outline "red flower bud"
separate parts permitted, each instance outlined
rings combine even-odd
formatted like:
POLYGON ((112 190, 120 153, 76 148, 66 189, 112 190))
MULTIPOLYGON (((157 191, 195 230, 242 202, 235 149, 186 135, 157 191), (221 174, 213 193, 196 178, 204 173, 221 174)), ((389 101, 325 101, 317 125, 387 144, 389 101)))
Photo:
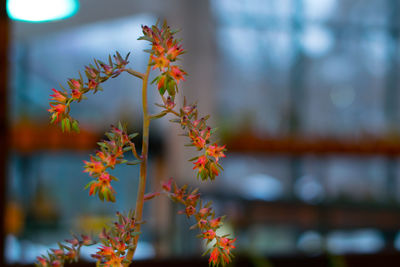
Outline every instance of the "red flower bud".
POLYGON ((72 89, 81 89, 82 85, 81 85, 80 81, 73 79, 71 79, 69 80, 72 86, 72 89))
POLYGON ((54 254, 58 256, 60 256, 64 255, 64 250, 60 249, 51 249, 54 254))
POLYGON ((162 187, 165 191, 170 192, 171 190, 171 186, 173 178, 170 178, 168 181, 163 183, 162 186, 162 187))
POLYGON ((179 84, 180 79, 181 80, 185 80, 184 75, 188 74, 187 73, 183 71, 183 70, 176 66, 172 66, 171 68, 170 75, 175 79, 177 84, 179 84))
POLYGON ((186 215, 189 217, 193 215, 196 211, 196 208, 191 205, 189 206, 187 206, 185 210, 186 215))
POLYGON ((95 89, 98 85, 98 84, 95 80, 91 79, 90 79, 88 83, 88 88, 91 89, 95 89))
POLYGON ((203 239, 213 240, 215 238, 216 234, 214 230, 211 229, 203 233, 203 239))
POLYGON ((215 228, 219 227, 219 226, 221 222, 221 217, 220 217, 213 219, 209 221, 209 223, 211 228, 215 228))
POLYGON ((82 96, 82 92, 81 92, 77 89, 73 89, 72 92, 72 99, 79 100, 80 100, 82 96))

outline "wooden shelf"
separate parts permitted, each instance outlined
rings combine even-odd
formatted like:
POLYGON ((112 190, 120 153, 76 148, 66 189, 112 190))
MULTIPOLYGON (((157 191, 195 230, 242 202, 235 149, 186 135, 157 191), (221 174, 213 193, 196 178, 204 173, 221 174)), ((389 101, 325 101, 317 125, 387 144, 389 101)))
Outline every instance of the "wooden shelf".
POLYGON ((397 232, 399 228, 400 214, 399 212, 400 204, 390 204, 338 202, 326 203, 313 205, 298 201, 264 201, 239 199, 235 197, 213 195, 218 199, 225 201, 233 201, 236 203, 240 203, 233 215, 235 223, 238 227, 246 227, 253 224, 262 224, 294 226, 301 229, 345 229, 368 228, 375 228, 390 232, 397 232))
POLYGON ((99 134, 83 130, 79 134, 73 133, 62 133, 59 127, 40 124, 41 125, 35 125, 27 122, 25 123, 19 123, 12 126, 10 130, 11 149, 26 154, 41 150, 76 150, 80 151, 87 150, 91 150, 96 148, 96 143, 102 138, 99 134))
POLYGON ((392 157, 400 155, 400 138, 386 138, 368 137, 351 140, 341 140, 333 138, 320 138, 293 137, 273 138, 267 137, 263 138, 250 134, 239 134, 226 139, 225 142, 229 151, 235 152, 246 153, 282 154, 300 155, 307 154, 327 155, 331 154, 358 155, 375 155, 390 156, 392 157))

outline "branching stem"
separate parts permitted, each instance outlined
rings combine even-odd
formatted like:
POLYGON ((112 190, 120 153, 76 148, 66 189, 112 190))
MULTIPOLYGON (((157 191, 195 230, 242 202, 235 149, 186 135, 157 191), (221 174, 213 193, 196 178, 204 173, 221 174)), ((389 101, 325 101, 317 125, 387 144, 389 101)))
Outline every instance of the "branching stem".
MULTIPOLYGON (((143 76, 142 95, 143 119, 143 125, 142 148, 140 170, 140 176, 137 196, 135 214, 135 219, 138 223, 135 230, 136 232, 140 232, 140 222, 142 221, 144 198, 145 188, 146 184, 147 172, 148 152, 149 130, 150 118, 148 112, 147 89, 148 85, 148 81, 151 68, 150 64, 152 59, 150 57, 148 64, 146 72, 143 76)), ((136 235, 133 241, 133 248, 128 250, 126 259, 131 262, 136 249, 138 243, 139 235, 136 235)), ((128 267, 130 264, 126 264, 123 266, 128 267)))

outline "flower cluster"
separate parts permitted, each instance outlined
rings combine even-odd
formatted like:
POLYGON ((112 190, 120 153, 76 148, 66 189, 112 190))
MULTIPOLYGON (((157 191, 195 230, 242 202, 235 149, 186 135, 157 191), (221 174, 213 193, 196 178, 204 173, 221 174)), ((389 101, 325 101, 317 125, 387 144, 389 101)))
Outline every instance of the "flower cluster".
POLYGON ((89 246, 95 244, 96 242, 92 240, 92 238, 86 235, 81 235, 81 240, 77 236, 73 236, 73 239, 65 240, 66 244, 59 243, 59 249, 52 249, 49 251, 47 256, 44 255, 37 257, 37 261, 35 265, 39 267, 55 267, 64 266, 65 262, 69 262, 78 261, 79 257, 80 250, 82 246, 89 246))
POLYGON ((101 266, 108 267, 121 267, 125 264, 129 264, 130 263, 126 258, 127 251, 130 249, 134 249, 136 245, 133 241, 135 236, 139 233, 133 231, 138 223, 135 220, 133 216, 134 212, 129 212, 129 214, 125 216, 118 212, 117 213, 118 221, 111 226, 109 230, 104 229, 100 235, 100 241, 101 245, 96 253, 91 255, 94 258, 98 260, 101 266))
POLYGON ((216 231, 222 226, 222 217, 216 217, 215 212, 212 208, 210 202, 204 205, 201 200, 197 189, 193 190, 188 190, 188 186, 178 187, 172 178, 165 182, 162 186, 167 195, 174 201, 178 202, 184 205, 185 209, 177 212, 181 214, 186 214, 187 218, 192 217, 197 221, 191 228, 192 229, 198 228, 202 233, 197 237, 199 237, 207 241, 207 244, 212 244, 211 248, 207 250, 204 254, 210 253, 209 264, 214 266, 222 264, 223 266, 231 261, 232 255, 231 250, 235 248, 234 243, 237 238, 233 239, 225 235, 220 236, 216 231))
POLYGON ((65 90, 61 85, 62 90, 52 89, 54 94, 50 95, 50 109, 47 110, 51 113, 51 123, 56 123, 61 121, 62 130, 68 132, 72 130, 79 132, 78 121, 74 119, 69 115, 71 103, 75 101, 79 102, 86 97, 83 95, 90 91, 95 93, 99 90, 103 90, 99 85, 110 78, 114 78, 127 69, 124 67, 129 63, 127 61, 129 54, 124 58, 116 51, 116 55, 113 56, 114 62, 109 55, 109 63, 107 64, 99 60, 94 60, 95 67, 91 64, 85 67, 85 74, 87 79, 84 79, 79 72, 79 78, 72 78, 67 81, 70 91, 65 90))
POLYGON ((173 37, 176 32, 170 30, 166 23, 160 28, 154 25, 150 28, 147 26, 142 26, 144 36, 140 37, 139 40, 146 40, 152 42, 152 49, 145 51, 150 53, 152 69, 159 69, 161 73, 151 83, 156 83, 159 91, 162 96, 167 92, 173 98, 178 90, 177 86, 181 80, 185 80, 184 76, 188 74, 178 66, 173 64, 184 51, 178 40, 173 37))
POLYGON ((198 112, 196 104, 187 105, 185 99, 183 108, 180 109, 179 113, 169 109, 165 103, 162 107, 168 112, 172 113, 179 118, 171 120, 173 122, 179 123, 185 132, 185 135, 189 137, 191 142, 186 146, 193 146, 197 148, 197 150, 204 153, 191 159, 194 165, 193 169, 198 171, 197 177, 206 180, 209 178, 213 181, 223 167, 219 163, 220 158, 225 157, 226 145, 220 146, 215 143, 211 144, 211 136, 215 130, 208 126, 206 123, 209 117, 208 115, 204 117, 198 118, 198 112))
POLYGON ((198 119, 198 113, 196 105, 186 105, 186 99, 183 108, 181 108, 179 113, 173 110, 175 106, 174 97, 178 88, 179 81, 184 79, 185 72, 179 67, 172 65, 184 51, 178 41, 174 37, 175 32, 171 31, 165 23, 161 28, 154 26, 150 28, 146 26, 142 26, 144 36, 138 38, 152 42, 152 50, 145 50, 150 53, 151 61, 150 65, 153 65, 153 69, 159 69, 162 73, 154 79, 152 83, 156 82, 164 104, 159 106, 165 109, 159 114, 152 117, 157 118, 164 116, 168 113, 173 113, 180 119, 172 120, 181 124, 182 128, 188 130, 186 134, 191 138, 191 146, 195 146, 199 151, 203 150, 204 154, 200 156, 193 158, 194 168, 198 170, 198 175, 202 180, 213 179, 217 176, 222 168, 218 160, 226 155, 222 152, 226 151, 225 146, 219 146, 216 144, 210 145, 210 138, 213 130, 205 124, 209 116, 198 119), (168 97, 163 97, 166 90, 168 93, 168 97))
POLYGON ((85 161, 84 172, 88 172, 91 177, 96 178, 86 185, 85 189, 89 188, 89 195, 93 195, 97 194, 102 201, 105 199, 108 201, 115 202, 115 192, 111 185, 111 180, 119 180, 107 171, 107 168, 114 169, 115 165, 126 163, 132 165, 140 163, 139 157, 136 152, 135 146, 131 139, 138 135, 136 134, 127 135, 125 127, 119 124, 118 128, 113 126, 110 132, 106 133, 108 139, 98 143, 100 147, 100 150, 96 152, 95 156, 91 155, 90 157, 90 161, 85 161), (130 162, 124 159, 124 152, 130 151, 130 149, 138 160, 130 162))

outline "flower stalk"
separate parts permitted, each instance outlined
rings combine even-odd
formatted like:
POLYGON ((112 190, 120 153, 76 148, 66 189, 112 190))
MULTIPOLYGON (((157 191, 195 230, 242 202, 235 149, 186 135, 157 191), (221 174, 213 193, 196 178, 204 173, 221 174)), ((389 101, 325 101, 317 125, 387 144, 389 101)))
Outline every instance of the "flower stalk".
MULTIPOLYGON (((150 116, 149 118, 148 109, 147 90, 149 77, 151 68, 150 64, 152 59, 149 59, 149 63, 145 75, 143 76, 142 91, 142 97, 143 119, 142 147, 140 170, 139 184, 137 194, 136 206, 135 213, 135 217, 137 221, 141 221, 143 213, 144 198, 147 176, 148 151, 150 116)), ((133 241, 133 248, 129 249, 126 259, 131 262, 137 246, 139 235, 136 235, 133 241)), ((136 227, 136 232, 140 232, 140 223, 136 227)), ((129 263, 127 263, 123 266, 129 266, 129 263)))
MULTIPOLYGON (((142 139, 142 151, 139 155, 132 140, 138 133, 128 134, 125 125, 111 126, 111 131, 105 133, 107 139, 98 143, 99 149, 95 154, 90 156, 90 161, 85 161, 84 172, 88 173, 92 180, 85 186, 89 191, 89 195, 97 195, 101 201, 116 202, 116 193, 111 183, 119 180, 109 172, 120 164, 135 165, 140 164, 139 180, 135 208, 126 215, 117 212, 118 221, 100 233, 98 242, 82 234, 82 242, 76 238, 65 241, 71 245, 59 243, 59 249, 54 249, 37 258, 37 265, 41 267, 57 267, 62 266, 66 263, 78 260, 81 246, 99 243, 96 254, 90 255, 97 260, 96 266, 103 267, 128 267, 131 263, 138 244, 143 216, 143 210, 144 202, 159 196, 160 192, 146 192, 147 169, 148 165, 149 129, 151 120, 159 119, 168 114, 173 114, 175 118, 171 122, 179 123, 184 133, 190 140, 189 146, 195 147, 199 155, 189 160, 194 164, 193 170, 197 171, 197 177, 203 181, 208 180, 214 180, 221 170, 220 159, 225 157, 225 145, 211 144, 211 135, 216 131, 206 124, 209 116, 199 117, 196 104, 186 105, 186 98, 181 109, 176 109, 175 96, 178 91, 178 85, 180 81, 184 81, 187 74, 180 66, 176 65, 179 56, 185 52, 179 42, 174 36, 176 32, 171 30, 165 22, 162 26, 154 25, 152 27, 142 26, 144 36, 138 39, 149 41, 152 47, 144 51, 150 54, 145 74, 126 67, 129 54, 124 58, 117 52, 113 57, 109 56, 107 63, 97 60, 85 68, 86 79, 80 74, 78 79, 68 79, 68 84, 70 92, 61 87, 60 91, 53 89, 54 94, 50 95, 50 101, 51 124, 60 122, 62 130, 68 132, 72 131, 79 132, 78 121, 70 116, 71 104, 86 99, 86 94, 91 91, 95 93, 102 90, 100 84, 125 72, 142 80, 142 104, 143 116, 142 139), (163 104, 155 104, 162 109, 159 113, 152 115, 148 113, 148 94, 149 78, 151 70, 156 70, 160 73, 150 84, 156 84, 163 104), (124 158, 124 153, 131 151, 136 160, 130 161, 124 158)), ((214 243, 212 250, 208 250, 205 254, 210 254, 209 264, 215 266, 224 265, 230 262, 232 257, 231 250, 235 248, 234 243, 236 239, 231 238, 226 235, 221 236, 216 232, 222 224, 222 217, 216 217, 210 203, 203 205, 197 189, 188 191, 186 185, 179 187, 171 179, 162 185, 165 195, 172 199, 185 205, 185 210, 178 212, 195 219, 197 223, 190 228, 197 228, 202 231, 198 237, 214 243)))

